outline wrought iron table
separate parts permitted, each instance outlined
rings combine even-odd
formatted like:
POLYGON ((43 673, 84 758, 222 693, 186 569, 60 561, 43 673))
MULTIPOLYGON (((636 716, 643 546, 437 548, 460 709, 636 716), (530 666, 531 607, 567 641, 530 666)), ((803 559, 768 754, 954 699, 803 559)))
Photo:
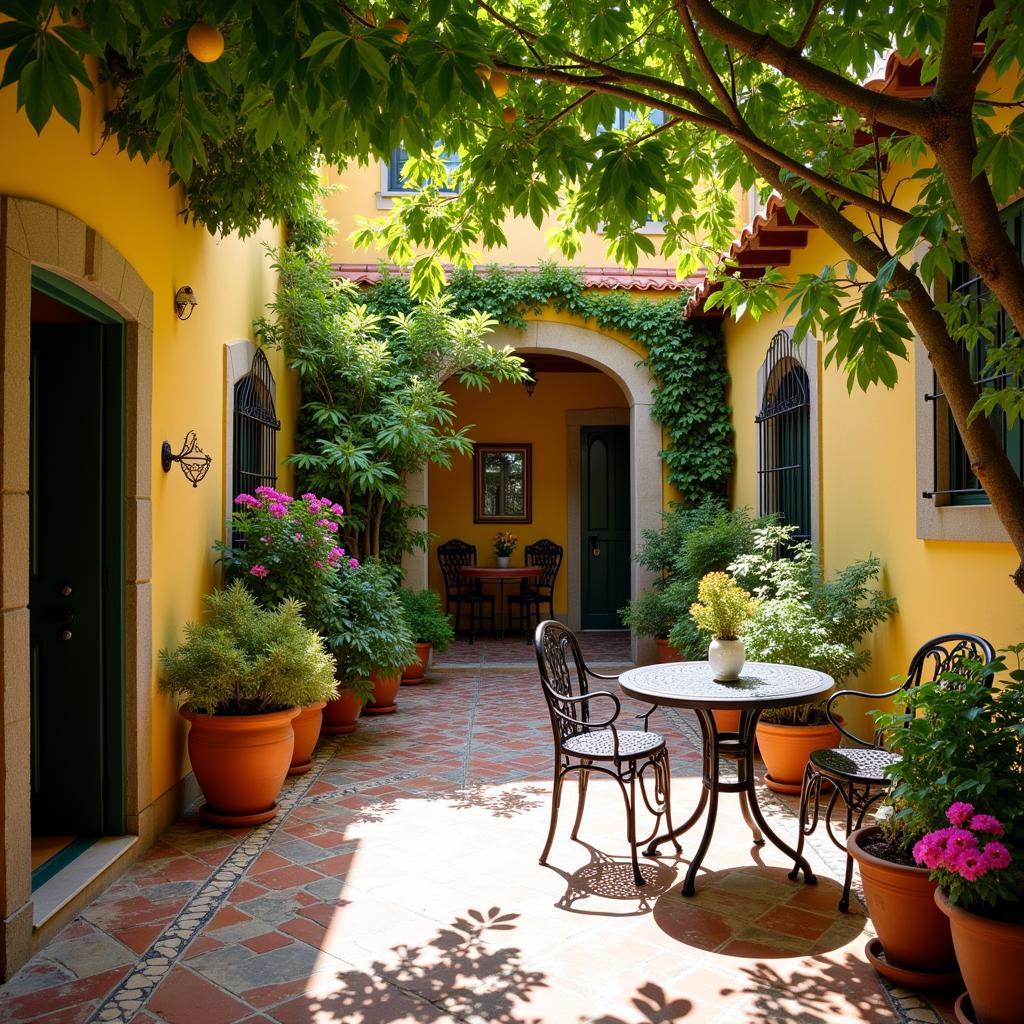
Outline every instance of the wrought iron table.
POLYGON ((476 580, 482 583, 495 582, 499 583, 500 625, 500 638, 504 641, 505 633, 504 585, 506 580, 524 580, 541 578, 544 571, 543 567, 537 566, 509 567, 505 568, 471 565, 461 567, 459 571, 461 578, 468 580, 476 580))
POLYGON ((682 891, 685 896, 694 895, 696 876, 710 844, 717 820, 718 796, 721 792, 738 792, 742 814, 757 845, 763 845, 766 837, 792 859, 803 873, 805 884, 817 884, 807 860, 775 835, 765 820, 758 804, 753 769, 755 726, 764 709, 807 704, 820 699, 834 687, 834 680, 824 673, 795 666, 757 663, 747 663, 737 682, 715 681, 708 661, 659 664, 629 670, 618 677, 622 689, 628 696, 653 705, 695 710, 701 728, 703 749, 702 790, 697 807, 688 820, 671 832, 652 840, 645 853, 652 857, 660 844, 676 838, 693 827, 708 807, 705 829, 686 875, 682 891), (711 710, 715 708, 740 711, 739 731, 719 733, 711 710), (722 781, 720 777, 721 755, 737 761, 737 781, 722 781))

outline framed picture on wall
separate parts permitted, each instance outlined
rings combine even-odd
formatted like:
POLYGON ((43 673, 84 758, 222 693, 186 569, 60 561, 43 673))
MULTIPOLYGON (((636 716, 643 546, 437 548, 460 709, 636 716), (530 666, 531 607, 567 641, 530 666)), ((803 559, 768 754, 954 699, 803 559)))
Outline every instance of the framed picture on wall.
POLYGON ((474 523, 527 523, 532 521, 532 445, 528 443, 476 443, 474 447, 474 523))

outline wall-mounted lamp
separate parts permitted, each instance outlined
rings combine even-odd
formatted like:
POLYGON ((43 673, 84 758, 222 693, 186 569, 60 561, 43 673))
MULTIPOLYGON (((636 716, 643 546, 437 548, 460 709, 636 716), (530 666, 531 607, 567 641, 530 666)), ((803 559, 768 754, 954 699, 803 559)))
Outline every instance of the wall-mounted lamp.
POLYGON ((190 318, 194 309, 198 305, 198 301, 191 286, 185 285, 177 289, 174 298, 174 305, 176 316, 181 320, 186 320, 190 318))
POLYGON ((529 398, 532 398, 537 382, 535 369, 529 361, 523 360, 523 368, 529 376, 522 382, 529 398))
POLYGON ((190 431, 186 436, 182 449, 177 455, 173 454, 170 442, 164 441, 161 450, 161 465, 165 473, 170 471, 171 465, 175 462, 179 463, 184 474, 194 488, 206 475, 213 459, 199 447, 195 431, 190 431))

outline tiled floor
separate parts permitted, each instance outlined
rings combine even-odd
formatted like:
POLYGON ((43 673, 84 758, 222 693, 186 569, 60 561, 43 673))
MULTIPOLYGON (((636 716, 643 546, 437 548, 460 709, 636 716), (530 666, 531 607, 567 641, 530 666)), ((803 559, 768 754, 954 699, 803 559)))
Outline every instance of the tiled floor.
MULTIPOLYGON (((550 868, 537 865, 549 810, 551 741, 534 668, 436 669, 427 684, 402 689, 397 715, 364 721, 356 734, 322 742, 312 773, 288 783, 276 821, 249 832, 209 829, 188 816, 0 990, 0 1021, 57 1024, 133 1020, 139 1024, 225 1024, 274 1021, 280 1024, 453 1024, 705 1024, 840 1024, 939 1020, 926 1005, 909 998, 910 1015, 895 1006, 863 959, 869 931, 863 915, 837 913, 836 859, 819 845, 810 852, 821 883, 813 888, 787 881, 787 865, 775 850, 753 848, 733 798, 724 797, 717 831, 693 900, 678 894, 687 853, 644 863, 647 886, 637 891, 626 864, 621 800, 612 784, 592 783, 579 844, 568 840, 576 794, 568 790, 550 868)), ((698 787, 694 726, 684 715, 662 713, 658 726, 669 738, 677 813, 694 804, 698 787)), ((782 834, 793 835, 791 811, 766 794, 764 808, 782 834)))
MULTIPOLYGON (((504 665, 536 665, 533 643, 516 634, 509 632, 503 641, 494 635, 477 636, 472 644, 462 632, 443 654, 433 653, 434 668, 474 667, 504 665)), ((629 631, 590 631, 580 634, 581 646, 589 665, 626 665, 631 661, 629 631)))

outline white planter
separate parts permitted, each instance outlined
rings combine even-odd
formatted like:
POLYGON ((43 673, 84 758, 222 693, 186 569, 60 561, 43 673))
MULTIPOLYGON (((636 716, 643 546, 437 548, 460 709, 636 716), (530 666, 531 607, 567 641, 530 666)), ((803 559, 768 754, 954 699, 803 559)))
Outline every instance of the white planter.
POLYGON ((726 640, 712 639, 708 653, 708 659, 714 674, 714 678, 719 681, 733 681, 738 679, 745 661, 745 649, 742 641, 738 639, 726 640))
POLYGON ((510 563, 510 556, 496 556, 498 568, 508 568, 510 563))

